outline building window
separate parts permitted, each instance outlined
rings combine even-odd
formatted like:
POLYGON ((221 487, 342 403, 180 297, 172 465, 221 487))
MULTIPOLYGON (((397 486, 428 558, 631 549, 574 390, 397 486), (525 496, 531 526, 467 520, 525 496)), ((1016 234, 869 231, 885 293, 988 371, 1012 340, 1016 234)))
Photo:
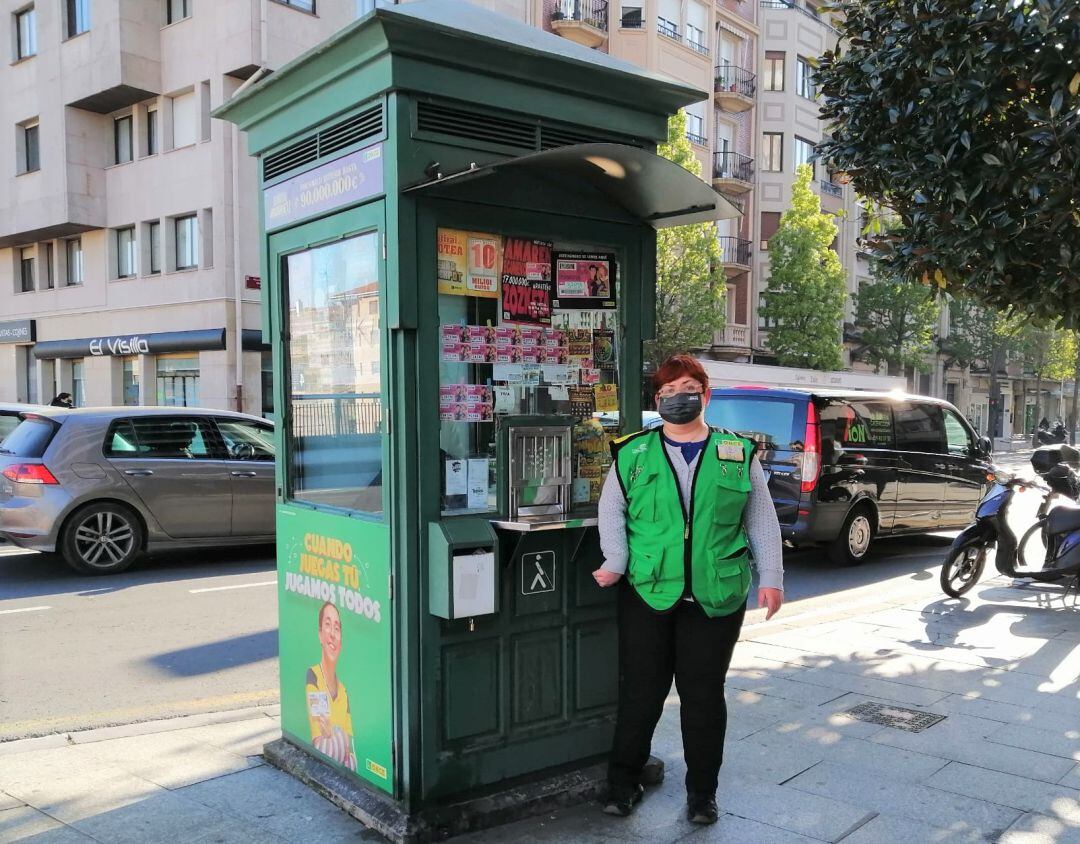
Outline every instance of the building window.
POLYGON ((157 397, 157 404, 161 406, 190 407, 199 405, 199 386, 200 376, 198 355, 179 354, 158 356, 156 363, 157 397))
POLYGON ((687 138, 693 143, 703 146, 707 144, 707 140, 705 136, 705 130, 704 115, 695 112, 701 108, 700 104, 694 104, 686 108, 687 131, 686 129, 687 138))
POLYGON ((813 158, 815 151, 815 144, 796 136, 794 140, 794 161, 795 167, 805 164, 809 165, 811 169, 811 178, 813 178, 815 168, 813 158))
POLYGON ((127 115, 114 119, 114 164, 120 164, 127 163, 133 160, 132 128, 132 115, 127 115))
POLYGON ((37 51, 36 38, 36 15, 33 5, 20 11, 15 14, 16 50, 16 61, 35 55, 37 51))
POLYGON ((122 357, 122 397, 124 406, 139 406, 139 359, 135 356, 122 357))
POLYGON ((642 7, 639 5, 634 6, 622 5, 621 10, 620 26, 623 28, 638 29, 643 27, 643 18, 642 7))
POLYGON ((23 367, 25 374, 25 380, 24 389, 27 403, 34 404, 39 403, 38 392, 38 364, 37 359, 33 354, 33 347, 29 345, 19 347, 21 356, 24 356, 23 367))
POLYGON ((767 172, 782 172, 783 152, 783 134, 766 132, 763 136, 763 142, 761 154, 762 165, 761 170, 767 172))
POLYGON ((117 278, 128 278, 136 275, 136 246, 135 227, 131 226, 116 230, 117 266, 117 278))
POLYGON ((66 0, 66 30, 68 39, 90 30, 90 19, 89 14, 90 0, 66 0))
POLYGON ((65 241, 66 259, 66 273, 65 282, 67 286, 75 286, 83 284, 83 254, 81 242, 81 238, 74 238, 65 241))
POLYGON ((152 221, 147 224, 147 237, 149 257, 149 274, 157 274, 161 272, 161 228, 160 221, 152 221))
POLYGON ((34 256, 33 249, 28 247, 19 250, 19 268, 20 292, 31 292, 35 289, 34 272, 34 256))
POLYGON ((55 287, 54 276, 54 246, 52 242, 44 244, 44 267, 45 289, 52 289, 55 287))
POLYGON ((172 148, 178 148, 195 144, 198 136, 198 128, 196 96, 194 90, 171 98, 172 112, 172 148))
POLYGON ((767 250, 769 241, 776 232, 780 222, 781 212, 766 212, 762 211, 760 221, 760 249, 767 250))
POLYGON ((817 99, 817 94, 816 87, 813 80, 814 66, 810 61, 802 57, 797 57, 797 92, 799 96, 813 100, 817 99))
POLYGON ((315 12, 315 0, 276 0, 284 5, 314 14, 315 12))
POLYGON ((785 53, 777 51, 766 51, 764 65, 764 91, 784 91, 785 60, 785 53))
POLYGON ((773 319, 767 319, 762 313, 762 309, 764 309, 766 305, 766 294, 764 292, 759 293, 758 304, 758 325, 759 329, 767 330, 773 327, 778 323, 773 319))
POLYGON ((18 173, 23 174, 38 171, 40 167, 39 126, 37 122, 21 125, 17 134, 18 142, 18 173))
POLYGON ((71 360, 71 365, 72 387, 71 391, 75 407, 86 407, 85 379, 84 378, 84 362, 82 358, 71 360))
POLYGON ((147 109, 146 118, 146 155, 156 155, 159 151, 159 141, 158 112, 157 108, 147 109))
POLYGON ((191 16, 191 0, 166 0, 166 24, 172 24, 191 16))
POLYGON ((194 268, 198 266, 198 231, 197 218, 194 214, 174 219, 175 233, 175 265, 178 270, 194 268))

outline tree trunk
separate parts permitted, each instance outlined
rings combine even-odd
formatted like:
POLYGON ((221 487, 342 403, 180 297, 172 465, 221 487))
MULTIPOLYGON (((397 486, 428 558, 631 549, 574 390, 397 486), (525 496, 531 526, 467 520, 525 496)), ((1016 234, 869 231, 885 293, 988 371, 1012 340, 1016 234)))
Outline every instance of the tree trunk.
POLYGON ((1077 419, 1077 411, 1078 397, 1080 397, 1080 345, 1078 345, 1078 351, 1075 371, 1074 372, 1073 392, 1071 406, 1071 411, 1069 415, 1069 430, 1070 444, 1076 446, 1076 436, 1075 432, 1077 419))
MULTIPOLYGON (((1037 374, 1035 393, 1035 400, 1033 418, 1032 443, 1033 447, 1038 447, 1039 444, 1037 438, 1038 426, 1040 418, 1040 402, 1042 379, 1042 373, 1040 370, 1037 374)), ((1026 407, 1026 395, 1025 397, 1025 409, 1026 407)))

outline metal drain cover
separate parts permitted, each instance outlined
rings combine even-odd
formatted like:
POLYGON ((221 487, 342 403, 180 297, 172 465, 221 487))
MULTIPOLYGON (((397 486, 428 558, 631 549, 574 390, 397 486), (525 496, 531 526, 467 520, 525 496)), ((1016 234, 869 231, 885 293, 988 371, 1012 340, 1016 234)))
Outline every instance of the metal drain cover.
POLYGON ((947 716, 917 710, 871 702, 864 702, 842 713, 861 721, 883 725, 915 733, 923 731, 945 719, 947 716))

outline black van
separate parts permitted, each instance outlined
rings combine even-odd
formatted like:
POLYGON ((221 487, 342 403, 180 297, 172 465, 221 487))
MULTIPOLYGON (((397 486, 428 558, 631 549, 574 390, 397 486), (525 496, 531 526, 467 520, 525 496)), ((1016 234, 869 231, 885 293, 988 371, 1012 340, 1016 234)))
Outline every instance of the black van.
POLYGON ((938 399, 901 394, 835 390, 813 390, 741 386, 712 390, 705 416, 710 425, 735 431, 756 441, 785 540, 795 546, 827 542, 831 559, 848 566, 863 561, 875 536, 957 529, 969 525, 989 481, 991 441, 978 435, 954 406, 938 399))

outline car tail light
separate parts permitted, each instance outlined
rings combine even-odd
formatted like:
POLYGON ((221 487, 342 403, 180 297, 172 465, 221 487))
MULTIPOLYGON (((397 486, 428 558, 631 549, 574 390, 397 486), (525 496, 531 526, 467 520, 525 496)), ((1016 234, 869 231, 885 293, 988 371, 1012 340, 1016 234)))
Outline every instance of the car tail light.
POLYGON ((17 483, 22 483, 44 485, 59 485, 58 481, 48 468, 42 464, 14 464, 7 467, 0 473, 4 478, 17 483))
POLYGON ((807 410, 806 425, 804 435, 804 447, 802 455, 802 469, 801 492, 806 493, 812 492, 816 488, 820 474, 821 462, 821 452, 820 431, 816 407, 812 401, 807 403, 807 410))

